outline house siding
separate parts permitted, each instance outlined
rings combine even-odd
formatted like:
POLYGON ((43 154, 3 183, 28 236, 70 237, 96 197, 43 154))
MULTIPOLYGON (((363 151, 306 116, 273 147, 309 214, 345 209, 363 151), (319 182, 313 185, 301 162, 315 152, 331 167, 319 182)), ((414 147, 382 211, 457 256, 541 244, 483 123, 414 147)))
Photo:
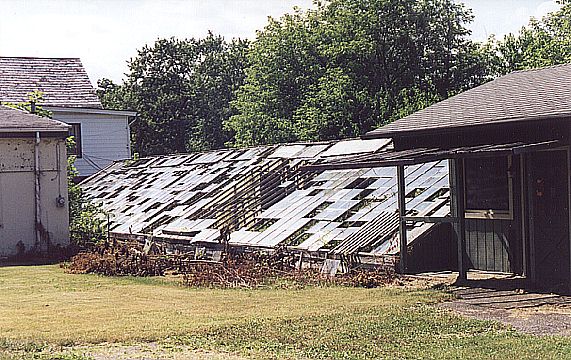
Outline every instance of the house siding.
POLYGON ((90 176, 113 163, 115 161, 129 159, 131 156, 131 152, 129 138, 129 116, 119 115, 95 114, 81 113, 79 109, 77 113, 61 113, 54 109, 53 114, 53 118, 67 123, 77 123, 81 124, 82 147, 82 157, 76 160, 75 165, 81 176, 90 176))

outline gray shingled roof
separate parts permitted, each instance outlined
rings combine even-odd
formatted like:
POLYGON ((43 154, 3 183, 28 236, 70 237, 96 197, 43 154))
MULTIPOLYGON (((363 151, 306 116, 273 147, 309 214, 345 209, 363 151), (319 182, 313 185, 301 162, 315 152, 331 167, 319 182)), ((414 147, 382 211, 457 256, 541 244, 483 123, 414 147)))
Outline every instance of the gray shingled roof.
POLYGON ((60 131, 67 132, 69 127, 68 125, 62 122, 44 117, 42 117, 19 110, 11 108, 6 106, 0 105, 0 132, 15 132, 38 131, 60 131))
POLYGON ((42 58, 20 57, 0 57, 0 101, 16 103, 26 101, 29 93, 38 90, 42 92, 44 97, 43 105, 65 107, 103 108, 79 58, 42 58))
POLYGON ((437 132, 456 128, 478 126, 494 123, 540 120, 550 118, 571 117, 571 64, 565 64, 539 69, 514 72, 435 104, 429 107, 366 134, 364 138, 379 137, 395 137, 422 132, 437 132))

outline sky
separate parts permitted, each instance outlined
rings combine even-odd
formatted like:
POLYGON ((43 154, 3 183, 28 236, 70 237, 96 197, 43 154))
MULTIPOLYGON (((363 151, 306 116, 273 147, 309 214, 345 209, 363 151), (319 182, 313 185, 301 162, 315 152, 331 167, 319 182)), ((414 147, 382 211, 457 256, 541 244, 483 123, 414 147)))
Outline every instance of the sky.
POLYGON ((469 27, 472 31, 472 38, 478 41, 485 41, 490 35, 494 34, 499 39, 505 34, 518 32, 520 28, 528 23, 530 18, 533 17, 540 19, 550 12, 555 11, 560 7, 554 0, 549 1, 543 0, 463 0, 462 2, 468 7, 472 9, 475 16, 474 22, 469 27))
MULTIPOLYGON (((312 0, 0 0, 0 56, 77 57, 81 59, 93 83, 104 77, 120 82, 128 70, 127 60, 137 55, 137 50, 159 39, 173 36, 178 38, 203 37, 210 30, 229 39, 235 37, 255 39, 256 30, 264 28, 268 16, 277 17, 292 10, 294 6, 304 9, 312 6, 312 0)), ((500 37, 508 33, 517 31, 528 22, 531 16, 538 18, 558 8, 554 0, 462 0, 466 5, 474 10, 475 20, 469 27, 473 32, 472 36, 475 40, 482 41, 492 34, 500 37)))

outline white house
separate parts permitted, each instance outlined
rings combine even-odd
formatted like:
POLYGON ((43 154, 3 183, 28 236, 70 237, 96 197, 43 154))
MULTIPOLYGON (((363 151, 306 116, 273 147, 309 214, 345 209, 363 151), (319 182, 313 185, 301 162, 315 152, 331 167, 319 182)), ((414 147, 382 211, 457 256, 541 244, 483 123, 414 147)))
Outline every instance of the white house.
POLYGON ((40 91, 43 95, 42 108, 52 111, 52 118, 70 124, 70 134, 74 135, 76 142, 75 154, 77 159, 75 164, 82 178, 92 175, 117 160, 123 160, 131 158, 129 123, 136 116, 136 112, 103 109, 85 70, 79 58, 43 58, 21 57, 0 57, 0 102, 18 103, 27 101, 30 93, 40 91))
POLYGON ((69 126, 62 122, 30 114, 0 105, 0 259, 12 257, 17 255, 45 253, 55 246, 69 246, 69 225, 66 170, 67 158, 65 140, 68 135, 69 126))

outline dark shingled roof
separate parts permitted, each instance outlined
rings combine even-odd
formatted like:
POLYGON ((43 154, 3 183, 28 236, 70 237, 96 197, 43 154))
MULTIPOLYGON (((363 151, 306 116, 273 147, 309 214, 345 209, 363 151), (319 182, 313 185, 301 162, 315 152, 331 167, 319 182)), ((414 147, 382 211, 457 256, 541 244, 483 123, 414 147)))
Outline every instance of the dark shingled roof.
POLYGON ((5 106, 0 105, 0 132, 16 132, 39 131, 55 131, 68 132, 69 126, 62 122, 48 118, 39 116, 5 106))
POLYGON ((44 101, 42 105, 64 107, 103 108, 79 58, 42 58, 20 57, 0 57, 0 101, 16 103, 27 101, 29 93, 37 90, 43 93, 44 101))
POLYGON ((424 109, 364 135, 365 138, 382 137, 396 137, 424 133, 434 133, 466 127, 480 126, 493 123, 539 120, 550 118, 558 118, 571 117, 571 64, 565 64, 539 69, 520 71, 514 72, 430 106, 424 109))

